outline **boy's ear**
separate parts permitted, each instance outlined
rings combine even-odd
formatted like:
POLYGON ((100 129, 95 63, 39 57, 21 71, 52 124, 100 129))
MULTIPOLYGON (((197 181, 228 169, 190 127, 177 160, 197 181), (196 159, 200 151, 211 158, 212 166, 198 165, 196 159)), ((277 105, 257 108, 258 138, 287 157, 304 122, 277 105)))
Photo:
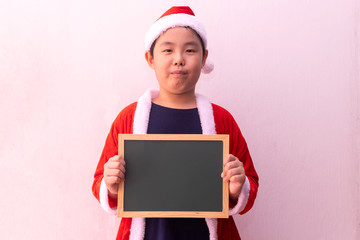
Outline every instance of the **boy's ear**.
POLYGON ((149 66, 149 67, 153 68, 153 58, 150 53, 150 51, 146 51, 145 54, 145 58, 149 66))
POLYGON ((205 64, 208 56, 208 51, 206 48, 202 61, 202 68, 205 64))

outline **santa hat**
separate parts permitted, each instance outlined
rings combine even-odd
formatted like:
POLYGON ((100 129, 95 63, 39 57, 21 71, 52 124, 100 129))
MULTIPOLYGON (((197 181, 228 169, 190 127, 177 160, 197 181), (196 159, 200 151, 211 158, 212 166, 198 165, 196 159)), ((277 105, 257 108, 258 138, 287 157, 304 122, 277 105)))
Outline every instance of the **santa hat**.
MULTIPOLYGON (((202 40, 204 45, 205 50, 207 47, 207 38, 205 29, 201 22, 196 18, 194 13, 189 6, 174 6, 168 10, 158 19, 152 24, 145 37, 145 50, 149 51, 154 41, 164 32, 170 28, 178 27, 180 26, 185 27, 189 27, 198 33, 202 40)), ((209 73, 214 69, 214 65, 207 60, 207 61, 202 69, 202 73, 209 73)))

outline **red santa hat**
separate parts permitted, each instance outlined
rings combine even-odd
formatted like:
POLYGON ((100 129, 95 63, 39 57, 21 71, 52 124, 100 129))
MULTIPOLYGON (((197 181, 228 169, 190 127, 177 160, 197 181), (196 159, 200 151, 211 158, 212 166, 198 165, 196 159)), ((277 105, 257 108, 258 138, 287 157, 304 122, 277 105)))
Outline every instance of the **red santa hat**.
MULTIPOLYGON (((186 6, 174 6, 168 10, 158 19, 153 23, 148 31, 145 36, 145 50, 149 51, 154 41, 164 32, 170 28, 178 27, 180 26, 185 27, 189 27, 198 33, 202 40, 204 45, 205 50, 207 47, 207 37, 205 29, 201 22, 196 18, 194 13, 190 7, 186 6)), ((202 69, 202 73, 209 73, 214 69, 214 65, 207 60, 207 61, 202 69)))

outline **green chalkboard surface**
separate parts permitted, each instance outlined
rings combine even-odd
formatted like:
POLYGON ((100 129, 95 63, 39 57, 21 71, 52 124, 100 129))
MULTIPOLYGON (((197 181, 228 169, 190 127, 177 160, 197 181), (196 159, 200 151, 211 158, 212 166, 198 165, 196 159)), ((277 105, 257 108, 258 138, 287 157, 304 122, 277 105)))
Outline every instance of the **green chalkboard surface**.
POLYGON ((126 176, 124 181, 120 184, 118 202, 118 216, 123 217, 228 217, 228 185, 222 181, 221 175, 224 156, 228 154, 228 135, 161 135, 155 134, 139 135, 119 134, 119 155, 123 156, 126 162, 126 176))

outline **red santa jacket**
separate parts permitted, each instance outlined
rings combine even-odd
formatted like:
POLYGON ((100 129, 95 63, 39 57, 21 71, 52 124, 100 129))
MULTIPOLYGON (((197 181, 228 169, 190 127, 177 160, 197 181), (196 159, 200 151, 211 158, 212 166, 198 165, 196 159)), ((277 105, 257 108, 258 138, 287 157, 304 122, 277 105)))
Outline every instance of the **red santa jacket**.
MULTIPOLYGON (((220 240, 240 239, 235 223, 231 216, 239 213, 243 214, 250 210, 253 205, 257 194, 258 184, 258 176, 256 172, 244 138, 239 128, 231 114, 223 108, 217 105, 210 103, 208 99, 201 95, 197 94, 196 99, 203 134, 229 134, 230 138, 230 153, 237 157, 244 165, 246 175, 246 179, 236 204, 230 201, 229 219, 219 219, 205 218, 210 233, 209 240, 218 239, 220 240)), ((110 157, 118 154, 118 133, 139 134, 146 134, 151 106, 151 100, 158 95, 158 90, 149 90, 135 103, 131 104, 122 110, 113 123, 110 131, 107 137, 103 151, 94 175, 94 180, 92 188, 93 194, 99 201, 103 209, 109 213, 116 214, 116 207, 117 203, 108 197, 108 192, 103 177, 104 165, 110 157)), ((144 238, 145 228, 145 218, 122 218, 117 237, 118 240, 139 240, 144 238)))

